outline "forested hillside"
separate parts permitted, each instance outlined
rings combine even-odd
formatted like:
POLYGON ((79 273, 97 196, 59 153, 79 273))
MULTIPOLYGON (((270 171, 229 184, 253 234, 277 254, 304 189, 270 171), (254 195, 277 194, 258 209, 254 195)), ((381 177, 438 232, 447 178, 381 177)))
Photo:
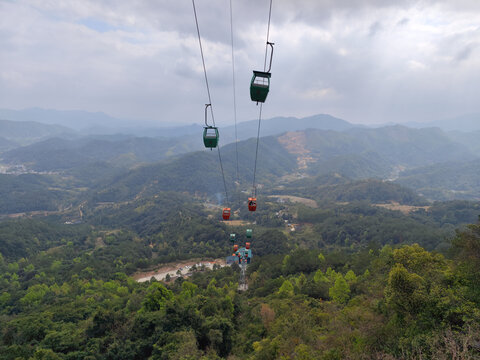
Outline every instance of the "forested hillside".
POLYGON ((480 360, 480 38, 480 0, 339 1, 201 1, 142 0, 0 1, 0 360, 480 360))
POLYGON ((466 162, 452 162, 437 164, 405 171, 402 175, 396 182, 404 186, 414 189, 418 192, 432 199, 439 200, 462 199, 480 199, 480 189, 478 180, 480 177, 480 159, 466 162))
POLYGON ((94 162, 107 161, 113 164, 120 165, 126 168, 140 162, 155 162, 174 155, 198 149, 201 144, 200 139, 196 145, 184 143, 179 139, 123 137, 108 139, 104 139, 96 137, 88 137, 73 140, 53 138, 24 147, 15 149, 2 154, 3 162, 10 164, 26 164, 31 169, 38 171, 49 171, 68 170, 80 166, 85 166, 94 162))
POLYGON ((376 129, 354 128, 342 123, 341 131, 327 130, 295 131, 259 139, 257 211, 249 212, 245 204, 250 193, 256 145, 256 138, 221 147, 221 154, 209 151, 186 152, 181 138, 167 140, 119 135, 50 139, 1 154, 18 171, 43 171, 38 173, 0 175, 3 190, 0 202, 0 359, 378 359, 449 358, 472 359, 480 357, 480 310, 478 258, 480 202, 474 200, 476 159, 460 165, 458 159, 474 159, 474 153, 436 129, 414 130, 399 126, 376 129), (153 274, 159 267, 176 265, 181 261, 224 259, 233 252, 229 236, 236 233, 236 245, 251 241, 253 257, 247 269, 247 291, 238 291, 242 273, 237 265, 208 269, 195 266, 185 277, 178 274, 161 282, 153 280, 142 283, 133 280, 153 274), (465 191, 462 201, 432 201, 443 187, 465 191), (221 221, 221 211, 226 204, 232 209, 231 222, 221 221), (221 156, 229 198, 227 204, 219 162, 221 156), (240 153, 238 179, 236 171, 236 149, 240 153), (245 229, 253 229, 253 238, 247 239, 245 229))
MULTIPOLYGON (((371 245, 359 250, 330 250, 277 248, 284 234, 267 231, 257 237, 274 243, 276 251, 267 251, 249 266, 249 289, 245 292, 237 292, 238 266, 209 271, 200 269, 189 279, 179 278, 166 284, 157 282, 137 283, 126 275, 135 269, 128 263, 139 256, 150 256, 142 240, 130 231, 93 231, 81 226, 74 231, 58 233, 59 243, 44 243, 49 250, 35 249, 25 259, 21 252, 0 257, 2 295, 0 299, 0 358, 67 359, 108 358, 125 359, 175 359, 189 357, 195 359, 315 359, 408 359, 422 356, 438 359, 449 359, 461 353, 461 359, 473 359, 479 356, 479 337, 480 295, 478 291, 480 225, 472 225, 455 237, 448 256, 426 251, 419 245, 392 247, 371 245)), ((211 231, 204 227, 194 238, 211 231)), ((25 230, 21 226, 18 239, 25 230)))

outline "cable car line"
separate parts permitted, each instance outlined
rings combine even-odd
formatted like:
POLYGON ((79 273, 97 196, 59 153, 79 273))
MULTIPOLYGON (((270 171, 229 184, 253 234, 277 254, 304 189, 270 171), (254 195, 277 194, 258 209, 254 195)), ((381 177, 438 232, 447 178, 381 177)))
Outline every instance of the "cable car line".
POLYGON ((273 0, 270 0, 269 14, 267 30, 267 37, 265 53, 264 66, 264 71, 266 71, 266 63, 267 59, 268 47, 269 45, 272 46, 272 56, 270 60, 270 69, 273 55, 273 43, 270 43, 269 41, 270 27, 271 22, 272 4, 273 0))
MULTIPOLYGON (((207 91, 210 106, 212 104, 210 91, 207 74, 204 56, 199 27, 197 14, 195 4, 195 0, 192 0, 192 2, 194 13, 195 19, 198 38, 200 50, 202 61, 207 91)), ((213 126, 216 126, 214 117, 213 112, 213 107, 210 107, 212 118, 213 126)))
POLYGON ((249 211, 255 211, 256 207, 256 197, 257 193, 256 182, 256 175, 260 134, 262 115, 263 103, 265 100, 268 93, 270 80, 270 72, 272 63, 273 55, 273 47, 274 43, 269 42, 270 26, 271 22, 272 4, 273 0, 270 0, 269 12, 267 30, 267 34, 265 51, 264 64, 264 69, 263 73, 254 71, 254 76, 252 79, 251 90, 251 94, 252 100, 257 100, 257 105, 260 101, 259 117, 257 135, 257 139, 255 156, 254 167, 252 191, 253 193, 253 197, 249 199, 249 211), (265 86, 263 85, 260 87, 265 91, 259 94, 257 92, 255 95, 260 97, 255 99, 252 95, 252 89, 255 79, 259 74, 261 78, 264 78, 268 80, 268 84, 265 90, 265 86), (268 72, 266 68, 267 64, 268 47, 271 46, 271 54, 269 66, 268 72))
MULTIPOLYGON (((205 109, 205 121, 206 127, 204 131, 204 143, 206 138, 208 139, 207 132, 209 127, 207 121, 207 110, 210 106, 210 111, 212 118, 213 128, 211 125, 210 128, 216 130, 216 140, 218 144, 218 130, 216 127, 214 116, 208 79, 203 49, 200 33, 195 3, 195 0, 192 0, 194 14, 197 32, 200 50, 202 61, 207 92, 209 101, 209 104, 206 104, 205 109)), ((224 187, 226 199, 227 205, 229 201, 223 165, 221 154, 219 146, 213 146, 209 148, 217 147, 220 165, 224 187)))
POLYGON ((232 67, 232 72, 233 94, 233 103, 234 113, 235 135, 235 140, 236 162, 236 177, 237 185, 239 182, 239 170, 238 151, 238 147, 237 124, 237 116, 236 93, 235 69, 234 47, 233 24, 233 11, 232 0, 230 0, 230 25, 231 45, 232 67))
POLYGON ((260 106, 259 114, 259 118, 257 134, 256 150, 255 157, 254 165, 253 182, 253 194, 256 199, 256 178, 257 162, 258 156, 259 142, 261 123, 262 113, 263 103, 261 103, 260 106))
POLYGON ((219 161, 221 169, 222 177, 224 185, 226 200, 226 204, 230 203, 229 202, 227 190, 227 187, 224 172, 222 160, 220 150, 220 149, 218 146, 218 151, 219 161))

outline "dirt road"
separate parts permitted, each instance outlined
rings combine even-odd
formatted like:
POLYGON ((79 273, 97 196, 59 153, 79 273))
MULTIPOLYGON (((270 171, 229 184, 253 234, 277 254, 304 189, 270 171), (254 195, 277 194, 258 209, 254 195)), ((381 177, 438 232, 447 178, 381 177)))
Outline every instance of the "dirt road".
POLYGON ((225 259, 217 259, 213 260, 193 260, 183 261, 175 263, 166 264, 153 271, 138 273, 132 276, 138 282, 144 282, 148 281, 153 277, 160 281, 164 280, 168 274, 173 278, 180 276, 187 277, 191 274, 193 265, 199 270, 203 265, 207 268, 212 269, 215 264, 221 267, 227 266, 226 265, 225 259))

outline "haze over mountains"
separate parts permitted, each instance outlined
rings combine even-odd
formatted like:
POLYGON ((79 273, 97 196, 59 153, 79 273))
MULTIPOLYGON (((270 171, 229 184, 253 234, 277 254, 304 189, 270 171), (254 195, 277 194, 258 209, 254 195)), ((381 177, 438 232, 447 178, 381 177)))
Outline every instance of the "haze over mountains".
MULTIPOLYGON (((426 306, 414 305, 410 319, 431 319, 433 314, 445 314, 438 322, 458 325, 458 314, 471 315, 471 302, 465 295, 461 303, 457 294, 464 294, 468 278, 454 274, 454 261, 445 262, 440 253, 450 251, 456 232, 477 221, 480 208, 480 150, 474 132, 447 132, 437 127, 417 128, 395 125, 374 128, 357 126, 324 114, 305 118, 276 118, 262 121, 256 177, 258 209, 249 212, 245 202, 252 192, 258 123, 253 121, 239 123, 237 144, 233 126, 220 129, 222 149, 211 151, 203 148, 200 125, 154 129, 145 137, 134 130, 123 133, 89 134, 59 125, 5 120, 0 122, 0 129, 5 137, 0 153, 0 244, 0 334, 0 358, 44 358, 88 358, 88 351, 109 354, 103 358, 152 358, 151 353, 166 355, 158 340, 139 332, 180 333, 179 343, 184 344, 186 324, 193 324, 186 356, 201 348, 218 359, 227 357, 228 351, 213 353, 209 344, 225 344, 225 338, 246 329, 242 339, 252 337, 252 320, 257 322, 256 340, 271 344, 280 338, 265 336, 265 313, 277 324, 301 320, 308 332, 316 326, 303 320, 307 309, 315 309, 310 318, 343 319, 349 306, 355 318, 367 311, 364 330, 377 326, 369 339, 384 335, 400 317, 379 321, 396 309, 386 309, 392 274, 399 270, 399 300, 409 299, 420 288, 420 299, 430 296, 426 306), (235 232, 237 245, 251 242, 253 255, 247 273, 248 290, 240 286, 239 266, 204 271, 192 266, 184 276, 185 262, 220 259, 233 253, 229 235, 235 232), (161 281, 138 283, 134 279, 136 273, 147 279, 160 267, 177 268, 161 281), (222 207, 231 208, 231 221, 222 221, 222 207), (340 300, 335 292, 342 280, 345 293, 340 300), (245 321, 244 315, 251 303, 257 306, 245 321), (418 317, 418 309, 428 309, 432 303, 438 306, 418 317), (434 264, 438 269, 436 276, 424 272, 434 264), (253 229, 254 237, 247 239, 244 228, 253 229), (284 318, 277 304, 295 318, 284 318), (34 356, 32 342, 42 347, 34 356), (436 278, 431 290, 422 287, 436 278), (410 264, 418 267, 417 273, 410 273, 410 264), (101 351, 94 347, 100 344, 109 344, 101 351), (164 300, 162 293, 179 300, 164 300), (218 296, 223 300, 205 305, 218 296), (285 305, 298 302, 300 309, 285 305), (305 301, 316 301, 318 305, 310 306, 305 301), (225 178, 218 163, 220 155, 225 178)), ((340 337, 337 320, 331 336, 341 339, 340 349, 351 335, 340 337)), ((362 347, 359 358, 384 358, 366 354, 362 347)), ((280 357, 259 352, 257 359, 280 357)), ((340 328, 353 329, 349 318, 340 328)), ((304 353, 309 360, 322 357, 304 353)), ((399 337, 395 329, 392 344, 399 337)), ((295 332, 291 343, 299 341, 295 332)), ((471 232, 464 237, 471 243, 471 232)))
MULTIPOLYGON (((85 134, 98 134, 129 133, 139 135, 161 136, 162 131, 170 136, 194 134, 196 127, 202 127, 203 123, 193 124, 178 124, 176 120, 162 119, 152 119, 151 121, 120 118, 116 118, 102 112, 92 112, 77 110, 60 110, 36 108, 28 108, 22 110, 0 109, 0 119, 18 121, 30 121, 54 125, 60 125, 85 134)), ((480 113, 473 113, 427 122, 412 122, 406 121, 400 125, 417 128, 438 127, 445 131, 458 131, 465 132, 480 131, 480 113)), ((300 119, 293 117, 276 117, 277 124, 285 131, 301 130, 307 128, 317 128, 316 123, 319 117, 324 116, 323 129, 344 130, 345 128, 364 125, 351 123, 328 115, 314 115, 300 119), (295 121, 297 126, 290 124, 291 121, 295 121), (329 127, 327 126, 329 117, 331 121, 329 127)), ((239 122, 240 126, 249 130, 256 127, 257 120, 239 122)), ((266 130, 264 135, 271 135, 269 126, 262 127, 262 131, 266 130)), ((221 125, 222 129, 230 131, 230 126, 221 125)), ((400 124, 388 122, 382 126, 400 124)))
MULTIPOLYGON (((304 118, 280 117, 262 121, 258 171, 258 180, 270 189, 287 184, 295 179, 312 178, 335 173, 352 180, 373 178, 395 181, 414 190, 432 200, 443 199, 480 199, 480 185, 477 180, 480 154, 480 147, 474 132, 446 132, 438 128, 412 128, 400 125, 371 128, 355 125, 334 117, 321 114, 304 118), (460 169, 463 175, 460 182, 456 174, 460 169)), ((83 132, 60 125, 35 122, 3 120, 0 124, 0 131, 5 138, 0 142, 1 162, 8 172, 18 173, 27 172, 52 172, 75 179, 76 183, 95 188, 95 198, 102 201, 128 200, 144 192, 152 194, 164 190, 195 192, 218 196, 223 186, 216 152, 205 151, 201 139, 202 126, 198 125, 158 128, 139 138, 131 128, 112 128, 120 131, 125 130, 124 134, 87 135, 83 132)), ((237 132, 239 143, 235 146, 235 130, 233 125, 220 129, 220 140, 227 183, 230 188, 237 179, 235 162, 237 146, 239 153, 239 169, 238 180, 241 187, 247 190, 252 178, 258 120, 238 123, 237 132)), ((33 110, 21 112, 3 112, 4 115, 20 115, 23 120, 40 113, 41 121, 46 121, 44 115, 51 116, 48 121, 59 121, 68 115, 68 123, 86 115, 81 112, 58 112, 33 110)), ((102 115, 86 113, 88 117, 84 124, 92 125, 106 119, 105 125, 112 126, 115 120, 102 115)), ((35 188, 51 186, 53 180, 37 180, 35 188)), ((22 186, 29 187, 23 181, 22 186)))
POLYGON ((438 127, 446 131, 458 131, 465 132, 480 131, 480 113, 473 113, 471 114, 467 114, 452 118, 443 119, 425 123, 410 122, 404 124, 411 127, 421 128, 428 127, 438 127))

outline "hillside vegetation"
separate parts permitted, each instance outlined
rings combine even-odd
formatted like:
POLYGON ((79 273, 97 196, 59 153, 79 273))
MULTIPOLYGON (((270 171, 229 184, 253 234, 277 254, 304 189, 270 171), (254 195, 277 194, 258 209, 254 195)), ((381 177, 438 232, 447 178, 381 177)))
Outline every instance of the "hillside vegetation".
MULTIPOLYGON (((183 147, 188 136, 165 139, 120 135, 53 138, 6 152, 1 155, 17 173, 0 174, 0 359, 163 359, 242 360, 359 359, 475 359, 480 357, 480 203, 474 196, 479 189, 475 152, 450 139, 438 129, 409 129, 400 125, 375 129, 354 127, 326 116, 302 120, 326 128, 284 132, 259 139, 257 211, 249 212, 245 200, 250 197, 257 140, 250 138, 214 151, 188 152, 190 146, 183 147), (195 265, 185 277, 178 273, 165 281, 135 282, 136 274, 151 274, 167 263, 207 261, 232 255, 230 234, 236 234, 235 244, 242 246, 250 241, 253 255, 247 270, 247 291, 240 291, 241 271, 237 264, 211 270, 195 265), (221 221, 221 211, 227 204, 231 209, 231 221, 221 221), (219 161, 221 155, 229 198, 227 203, 219 161), (463 190, 463 200, 441 201, 450 193, 453 200, 463 190), (240 154, 238 179, 235 164, 237 145, 240 154), (246 229, 253 229, 253 238, 246 238, 246 229)), ((281 126, 293 126, 288 118, 281 126)))
MULTIPOLYGON (((423 356, 438 359, 447 359, 461 352, 463 359, 474 359, 478 354, 480 309, 479 264, 480 225, 472 225, 455 237, 450 258, 427 251, 418 245, 367 247, 358 251, 279 248, 256 258, 249 268, 249 288, 247 292, 237 292, 239 270, 237 266, 211 271, 198 269, 188 281, 180 277, 166 285, 158 282, 137 283, 125 274, 135 269, 128 264, 137 257, 150 256, 144 241, 128 230, 93 231, 84 226, 52 237, 63 238, 59 243, 45 241, 45 246, 18 260, 9 255, 0 257, 2 295, 0 299, 0 358, 100 359, 175 359, 187 356, 196 359, 234 358, 239 359, 371 359, 408 359, 423 356)), ((269 230, 258 235, 253 243, 266 241, 282 244, 283 233, 269 230)), ((163 241, 170 242, 181 222, 172 227, 160 230, 163 235, 173 230, 163 241)), ((211 230, 195 227, 201 231, 189 235, 198 240, 211 230)), ((23 225, 17 235, 20 242, 28 241, 28 236, 22 241, 23 225)), ((47 236, 50 225, 45 223, 43 231, 47 236)))

